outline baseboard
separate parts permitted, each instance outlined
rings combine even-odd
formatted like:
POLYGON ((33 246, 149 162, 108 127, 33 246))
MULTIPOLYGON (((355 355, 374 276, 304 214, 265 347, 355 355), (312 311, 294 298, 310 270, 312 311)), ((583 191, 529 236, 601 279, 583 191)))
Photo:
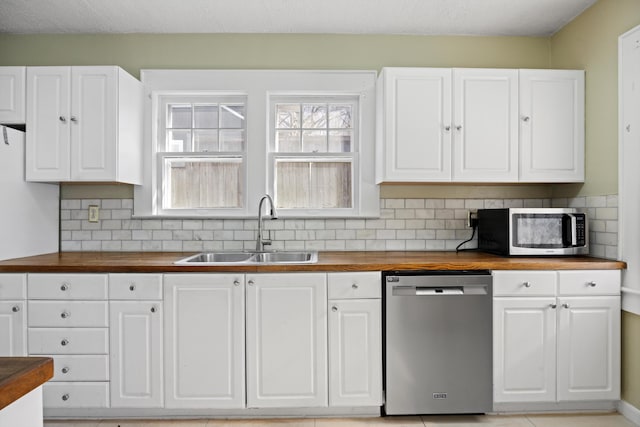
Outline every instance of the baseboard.
POLYGON ((634 423, 636 426, 640 426, 640 410, 629 403, 623 400, 621 400, 618 405, 618 412, 630 421, 634 423))

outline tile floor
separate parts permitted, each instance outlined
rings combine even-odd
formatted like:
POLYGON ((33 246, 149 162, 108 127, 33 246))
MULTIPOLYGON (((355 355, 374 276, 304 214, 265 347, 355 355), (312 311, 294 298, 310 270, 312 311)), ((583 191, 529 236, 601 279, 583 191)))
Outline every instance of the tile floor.
POLYGON ((557 415, 544 414, 546 415, 484 415, 480 416, 466 415, 393 417, 377 418, 320 418, 286 419, 232 420, 185 420, 163 421, 119 420, 85 421, 45 421, 45 427, 256 427, 260 426, 275 427, 373 427, 393 426, 398 427, 472 427, 476 426, 491 427, 637 427, 621 415, 617 414, 591 414, 557 415))

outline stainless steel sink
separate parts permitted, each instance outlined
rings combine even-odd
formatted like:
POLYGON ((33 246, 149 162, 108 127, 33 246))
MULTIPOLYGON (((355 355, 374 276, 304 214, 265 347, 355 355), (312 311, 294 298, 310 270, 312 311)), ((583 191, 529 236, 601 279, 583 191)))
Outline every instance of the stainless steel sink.
POLYGON ((260 264, 293 264, 316 263, 318 255, 316 251, 275 251, 271 252, 213 252, 201 253, 178 260, 173 264, 180 265, 217 265, 260 264))

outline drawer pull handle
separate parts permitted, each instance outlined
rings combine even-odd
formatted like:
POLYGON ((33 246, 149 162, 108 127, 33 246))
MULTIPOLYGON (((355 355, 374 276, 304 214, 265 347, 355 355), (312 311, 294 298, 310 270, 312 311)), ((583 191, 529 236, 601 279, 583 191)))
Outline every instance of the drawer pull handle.
POLYGON ((129 290, 131 291, 135 291, 136 287, 134 283, 133 283, 129 286, 129 290))
POLYGON ((591 287, 596 287, 597 285, 595 281, 590 281, 592 282, 588 282, 588 286, 591 287))
POLYGON ((332 310, 333 312, 337 312, 338 311, 338 307, 334 305, 333 307, 332 305, 332 310))
POLYGON ((18 306, 13 306, 12 308, 12 312, 16 313, 20 311, 20 307, 18 306))
POLYGON ((152 306, 150 310, 152 312, 150 313, 155 313, 157 311, 156 307, 152 306))
POLYGON ((557 304, 553 303, 555 304, 550 304, 550 308, 555 309, 557 308, 557 304))
POLYGON ((62 368, 61 371, 63 374, 67 374, 69 372, 70 368, 65 366, 65 367, 62 368))
POLYGON ((70 342, 66 339, 64 339, 61 341, 61 345, 63 346, 67 346, 69 343, 70 342))
POLYGON ((526 280, 523 284, 524 287, 529 288, 531 287, 531 282, 527 281, 526 280))
POLYGON ((60 290, 63 291, 67 291, 69 288, 69 284, 65 282, 66 283, 64 283, 60 286, 60 290))
POLYGON ((358 285, 357 283, 353 283, 352 285, 352 289, 356 290, 358 289, 358 285))
POLYGON ((70 313, 66 311, 63 311, 61 314, 61 318, 65 319, 70 317, 70 313))
POLYGON ((69 400, 70 397, 69 394, 65 394, 62 396, 62 400, 65 401, 69 400))
POLYGON ((570 308, 570 305, 568 303, 564 303, 563 302, 562 307, 566 309, 570 308))

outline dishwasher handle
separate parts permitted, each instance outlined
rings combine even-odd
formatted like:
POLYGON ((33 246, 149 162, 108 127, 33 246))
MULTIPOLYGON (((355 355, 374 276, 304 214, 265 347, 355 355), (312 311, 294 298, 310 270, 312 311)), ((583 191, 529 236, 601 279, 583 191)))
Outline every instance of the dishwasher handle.
POLYGON ((444 286, 446 287, 438 286, 407 286, 397 285, 392 287, 392 296, 429 296, 452 295, 487 295, 488 291, 487 286, 444 286))

